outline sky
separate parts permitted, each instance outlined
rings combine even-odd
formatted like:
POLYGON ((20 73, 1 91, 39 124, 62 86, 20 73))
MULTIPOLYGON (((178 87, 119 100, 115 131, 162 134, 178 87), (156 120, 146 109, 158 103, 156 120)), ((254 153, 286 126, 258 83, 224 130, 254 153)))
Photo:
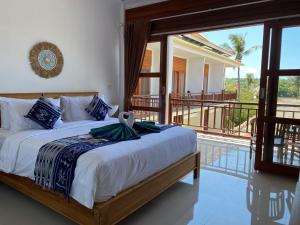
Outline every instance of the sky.
MULTIPOLYGON (((221 45, 224 43, 230 44, 229 35, 232 34, 239 34, 246 35, 246 49, 258 45, 262 46, 263 42, 263 26, 261 25, 259 26, 252 26, 240 28, 222 30, 200 33, 206 38, 217 45, 221 45)), ((294 27, 292 28, 284 28, 282 37, 283 41, 282 40, 281 69, 300 69, 300 27, 294 27)), ((253 73, 256 78, 260 78, 262 47, 248 56, 244 57, 242 63, 245 65, 241 67, 241 77, 245 77, 247 73, 253 73)), ((227 69, 226 72, 226 78, 237 78, 237 70, 227 69)))

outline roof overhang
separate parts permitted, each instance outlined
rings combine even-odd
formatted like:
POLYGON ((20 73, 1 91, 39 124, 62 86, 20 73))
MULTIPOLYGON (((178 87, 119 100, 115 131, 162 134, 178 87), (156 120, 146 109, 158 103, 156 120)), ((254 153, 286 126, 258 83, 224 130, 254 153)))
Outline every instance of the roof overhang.
POLYGON ((185 57, 188 58, 188 53, 190 53, 190 57, 193 58, 195 58, 195 56, 204 57, 217 61, 226 65, 226 67, 232 67, 236 68, 242 66, 243 64, 237 61, 224 56, 211 51, 202 47, 197 46, 191 43, 185 41, 175 36, 173 38, 173 47, 181 50, 186 52, 185 57))

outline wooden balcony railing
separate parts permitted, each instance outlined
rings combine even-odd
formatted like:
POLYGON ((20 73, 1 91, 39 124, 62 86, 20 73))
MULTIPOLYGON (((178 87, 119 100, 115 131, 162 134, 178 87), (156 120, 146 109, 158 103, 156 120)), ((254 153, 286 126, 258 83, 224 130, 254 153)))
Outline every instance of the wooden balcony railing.
POLYGON ((131 100, 133 106, 138 107, 147 107, 158 108, 159 106, 159 96, 157 95, 134 95, 131 100))
MULTIPOLYGON (((249 138, 251 133, 251 128, 250 121, 255 118, 257 118, 258 112, 258 103, 237 102, 233 101, 202 100, 191 98, 181 98, 170 95, 169 98, 169 123, 177 124, 187 126, 192 128, 199 132, 214 134, 225 136, 232 136, 236 137, 249 138)), ((300 105, 294 105, 278 104, 277 111, 277 116, 284 118, 300 118, 300 105)))
MULTIPOLYGON (((236 137, 249 138, 251 134, 251 126, 250 121, 255 118, 257 118, 258 112, 258 103, 240 102, 236 102, 236 93, 221 92, 223 93, 212 93, 204 94, 190 93, 182 96, 178 96, 171 94, 169 96, 169 109, 168 122, 170 123, 182 125, 192 128, 199 132, 214 134, 225 136, 231 136, 236 137)), ((159 96, 153 95, 135 95, 132 99, 132 103, 136 118, 143 120, 159 121, 159 113, 158 111, 160 102, 159 100, 159 96), (154 108, 157 110, 144 110, 154 108)), ((300 105, 296 105, 278 104, 277 109, 277 117, 286 118, 295 118, 300 119, 300 105)))
MULTIPOLYGON (((173 94, 171 95, 177 98, 189 99, 204 100, 224 101, 229 100, 236 100, 237 96, 237 92, 227 92, 223 90, 220 92, 212 92, 206 93, 203 91, 199 93, 187 93, 183 95, 178 96, 173 94)), ((157 95, 134 95, 131 100, 133 106, 138 107, 147 107, 158 108, 159 106, 159 96, 157 95)))
MULTIPOLYGON (((160 114, 156 111, 152 111, 148 109, 151 108, 159 108, 160 101, 159 100, 159 96, 157 95, 134 95, 131 100, 133 108, 136 118, 144 120, 147 120, 158 121, 159 115, 160 114)), ((179 96, 175 97, 186 99, 205 100, 216 100, 220 101, 229 100, 234 100, 238 97, 236 92, 232 93, 231 92, 227 92, 223 90, 224 91, 218 92, 214 92, 206 93, 205 94, 203 90, 201 93, 187 93, 183 95, 179 96)))
POLYGON ((159 112, 146 110, 144 109, 155 108, 159 108, 160 100, 158 95, 134 95, 131 100, 133 108, 134 113, 136 118, 142 120, 148 120, 158 122, 159 120, 159 112))
POLYGON ((212 100, 217 101, 236 100, 237 98, 237 92, 228 92, 224 90, 220 91, 222 92, 211 92, 205 93, 204 91, 197 93, 187 93, 183 95, 180 95, 180 96, 172 94, 172 96, 180 98, 194 99, 203 100, 212 100))

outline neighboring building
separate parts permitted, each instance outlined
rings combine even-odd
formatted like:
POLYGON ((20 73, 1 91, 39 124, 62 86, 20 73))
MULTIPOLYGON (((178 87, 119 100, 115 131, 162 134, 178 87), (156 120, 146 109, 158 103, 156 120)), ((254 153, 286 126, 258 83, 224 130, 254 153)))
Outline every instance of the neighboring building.
MULTIPOLYGON (((178 95, 186 94, 188 91, 192 93, 200 93, 204 89, 204 93, 219 92, 219 93, 224 89, 225 73, 226 68, 236 68, 242 65, 240 62, 231 59, 235 54, 235 52, 226 50, 221 47, 214 44, 198 33, 192 33, 183 35, 173 36, 170 42, 169 46, 172 52, 173 58, 172 72, 172 76, 168 75, 171 79, 171 92, 178 95)), ((160 59, 159 57, 160 47, 158 43, 150 43, 148 45, 143 65, 142 72, 159 72, 159 67, 160 59)), ((158 78, 141 78, 136 93, 138 95, 158 95, 159 82, 158 78)))

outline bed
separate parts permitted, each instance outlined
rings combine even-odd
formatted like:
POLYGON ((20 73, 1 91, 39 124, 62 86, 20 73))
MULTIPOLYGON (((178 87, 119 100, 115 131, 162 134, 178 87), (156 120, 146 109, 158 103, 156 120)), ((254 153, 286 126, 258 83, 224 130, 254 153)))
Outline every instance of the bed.
MULTIPOLYGON (((83 155, 78 159, 71 194, 72 199, 68 200, 35 184, 33 180, 34 165, 39 148, 46 143, 56 139, 86 133, 92 128, 103 126, 119 122, 115 119, 111 118, 104 121, 82 121, 66 123, 62 128, 50 131, 40 130, 33 130, 7 134, 0 134, 0 145, 2 144, 0 154, 0 180, 58 212, 79 224, 88 225, 111 225, 115 224, 151 200, 192 170, 196 179, 199 175, 200 164, 200 153, 196 153, 196 139, 193 131, 179 127, 173 127, 159 134, 150 134, 143 137, 139 140, 122 142, 96 149, 83 155)), ((96 94, 90 91, 89 93, 46 93, 50 97, 58 97, 62 95, 80 96, 96 94)), ((18 94, 4 95, 0 96, 26 98, 36 98, 41 94, 18 94)))

